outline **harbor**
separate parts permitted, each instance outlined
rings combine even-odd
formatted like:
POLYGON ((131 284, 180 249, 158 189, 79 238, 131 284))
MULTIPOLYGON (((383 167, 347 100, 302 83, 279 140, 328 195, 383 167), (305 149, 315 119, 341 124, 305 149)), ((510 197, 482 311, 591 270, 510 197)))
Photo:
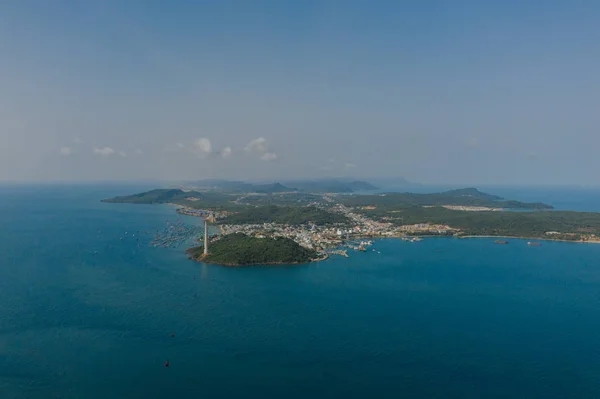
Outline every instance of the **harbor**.
POLYGON ((157 230, 155 235, 150 244, 152 247, 161 247, 165 248, 172 247, 178 247, 190 239, 192 239, 204 231, 203 227, 186 224, 181 220, 178 220, 174 222, 167 221, 167 226, 161 230, 157 230))

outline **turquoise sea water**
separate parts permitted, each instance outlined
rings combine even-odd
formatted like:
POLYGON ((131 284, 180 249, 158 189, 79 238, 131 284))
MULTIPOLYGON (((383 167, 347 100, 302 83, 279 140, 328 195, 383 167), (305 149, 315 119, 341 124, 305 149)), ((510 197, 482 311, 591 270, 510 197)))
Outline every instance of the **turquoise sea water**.
POLYGON ((121 187, 0 187, 0 398, 226 398, 249 397, 275 398, 522 397, 600 397, 600 245, 546 242, 540 247, 528 247, 524 241, 510 240, 509 245, 495 245, 491 239, 429 239, 413 244, 390 239, 377 241, 373 247, 382 252, 351 253, 351 259, 339 258, 304 266, 234 269, 188 262, 181 249, 150 248, 131 236, 164 227, 165 220, 177 217, 171 207, 101 204, 98 199, 132 190, 121 187))

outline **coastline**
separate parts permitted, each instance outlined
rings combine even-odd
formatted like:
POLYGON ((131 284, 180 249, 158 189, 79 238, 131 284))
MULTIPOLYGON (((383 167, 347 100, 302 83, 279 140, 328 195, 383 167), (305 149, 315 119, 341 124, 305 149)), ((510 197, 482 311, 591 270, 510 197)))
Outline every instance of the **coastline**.
POLYGON ((550 241, 572 243, 579 243, 600 244, 600 240, 596 241, 588 240, 571 240, 547 238, 543 238, 527 236, 492 235, 466 235, 462 236, 434 234, 428 235, 422 234, 424 235, 400 235, 384 236, 380 237, 371 235, 367 235, 356 237, 357 240, 364 239, 378 240, 381 239, 397 239, 405 237, 417 237, 425 239, 430 238, 454 238, 458 239, 481 238, 497 238, 516 239, 527 240, 550 241))
MULTIPOLYGON (((542 238, 519 236, 505 236, 479 235, 457 236, 433 235, 422 235, 418 237, 425 239, 430 238, 438 238, 447 239, 451 238, 462 239, 473 239, 482 238, 497 239, 499 238, 525 240, 548 241, 582 244, 600 244, 600 241, 582 241, 558 239, 542 238)), ((287 262, 274 262, 250 264, 229 264, 214 262, 202 259, 196 259, 189 256, 189 259, 200 263, 216 265, 226 267, 248 267, 267 266, 288 265, 292 266, 299 265, 307 265, 307 264, 320 262, 329 259, 330 255, 329 253, 325 253, 325 255, 321 257, 313 259, 307 262, 295 262, 291 263, 287 262)), ((381 237, 365 236, 357 239, 365 238, 366 239, 382 240, 397 239, 404 236, 381 237)))
POLYGON ((323 261, 327 260, 329 257, 328 253, 323 256, 319 258, 312 259, 307 262, 273 262, 263 263, 241 264, 232 264, 215 262, 206 260, 202 258, 197 259, 192 257, 187 257, 191 260, 200 263, 216 265, 226 267, 240 268, 244 267, 277 266, 284 266, 288 265, 292 266, 301 265, 306 265, 323 261))
POLYGON ((600 241, 580 240, 568 240, 562 239, 542 238, 519 236, 502 236, 480 235, 467 235, 469 236, 464 236, 454 237, 459 239, 478 238, 502 238, 515 239, 528 240, 547 241, 564 242, 571 243, 594 244, 600 244, 600 241))

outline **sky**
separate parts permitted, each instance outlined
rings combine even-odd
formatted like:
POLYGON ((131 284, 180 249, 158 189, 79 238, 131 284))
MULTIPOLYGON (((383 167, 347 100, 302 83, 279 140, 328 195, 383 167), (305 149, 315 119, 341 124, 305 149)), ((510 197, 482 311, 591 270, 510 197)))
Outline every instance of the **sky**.
POLYGON ((423 184, 547 184, 600 185, 600 23, 600 1, 460 1, 259 1, 53 1, 7 0, 0 2, 0 181, 181 180, 215 178, 272 180, 317 177, 401 177, 423 184))

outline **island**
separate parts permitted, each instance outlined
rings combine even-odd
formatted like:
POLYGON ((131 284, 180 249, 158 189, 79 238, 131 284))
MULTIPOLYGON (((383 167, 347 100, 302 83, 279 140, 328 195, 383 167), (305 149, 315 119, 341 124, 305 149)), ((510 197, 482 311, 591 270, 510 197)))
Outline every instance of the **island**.
POLYGON ((212 240, 209 247, 211 252, 204 256, 203 246, 190 248, 186 252, 191 259, 202 262, 230 266, 297 264, 307 263, 324 259, 316 251, 305 248, 289 238, 280 237, 251 236, 241 233, 234 233, 225 235, 212 240))
MULTIPOLYGON (((398 237, 410 242, 419 242, 418 236, 441 236, 463 238, 476 236, 505 237, 582 242, 600 242, 600 213, 553 210, 551 205, 538 202, 523 202, 507 199, 472 188, 466 188, 430 194, 402 192, 373 193, 348 191, 352 188, 365 188, 372 187, 360 182, 352 181, 337 185, 321 182, 311 185, 305 182, 285 183, 255 183, 212 181, 201 186, 197 183, 105 199, 107 203, 156 204, 175 204, 179 214, 203 217, 210 223, 219 227, 220 233, 210 237, 208 255, 204 256, 202 247, 191 248, 188 253, 193 260, 230 266, 289 263, 295 264, 327 259, 331 254, 347 255, 346 250, 364 251, 371 239, 398 237), (340 192, 321 192, 322 187, 329 189, 339 188, 340 192), (313 187, 313 191, 305 191, 307 187, 313 187)), ((506 243, 500 239, 495 243, 506 243)))

